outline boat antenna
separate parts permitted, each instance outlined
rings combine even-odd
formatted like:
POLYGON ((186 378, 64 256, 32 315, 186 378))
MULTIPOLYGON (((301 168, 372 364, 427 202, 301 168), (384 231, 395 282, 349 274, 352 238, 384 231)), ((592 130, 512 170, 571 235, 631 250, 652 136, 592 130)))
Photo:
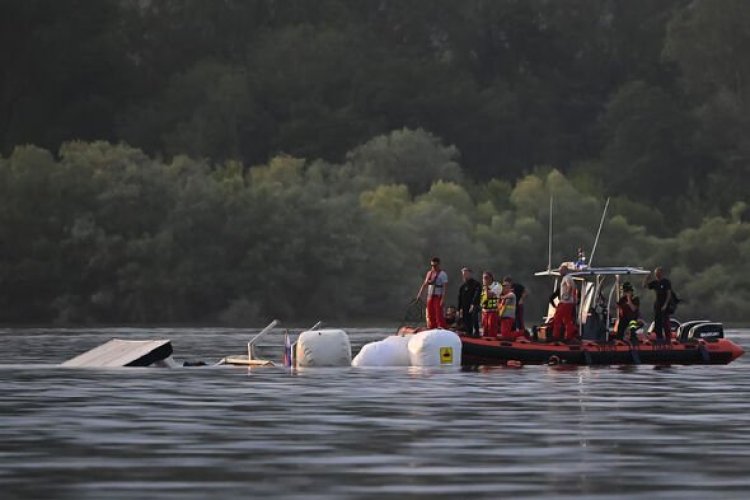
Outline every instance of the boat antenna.
POLYGON ((606 201, 605 206, 603 211, 598 229, 589 260, 589 266, 593 266, 593 260, 601 232, 606 215, 607 211, 610 201, 610 197, 608 197, 606 201))
POLYGON ((550 192, 549 218, 549 231, 548 254, 548 265, 547 272, 551 271, 552 257, 552 234, 553 220, 553 196, 550 192))

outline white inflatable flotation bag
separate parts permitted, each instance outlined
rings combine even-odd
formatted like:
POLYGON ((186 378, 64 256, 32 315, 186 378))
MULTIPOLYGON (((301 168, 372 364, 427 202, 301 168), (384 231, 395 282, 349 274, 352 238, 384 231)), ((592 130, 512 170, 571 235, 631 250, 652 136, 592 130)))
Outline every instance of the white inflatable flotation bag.
POLYGON ((318 367, 349 366, 352 360, 350 340, 346 332, 338 329, 324 329, 302 332, 298 338, 296 346, 296 367, 318 367))
POLYGON ((409 338, 408 349, 410 358, 411 366, 422 367, 452 366, 461 367, 461 354, 462 344, 458 335, 452 331, 440 329, 434 329, 416 333, 409 338))
POLYGON ((390 336, 383 340, 369 343, 364 345, 352 362, 352 366, 357 367, 374 367, 397 366, 410 366, 410 359, 408 347, 409 341, 409 337, 399 336, 390 336))

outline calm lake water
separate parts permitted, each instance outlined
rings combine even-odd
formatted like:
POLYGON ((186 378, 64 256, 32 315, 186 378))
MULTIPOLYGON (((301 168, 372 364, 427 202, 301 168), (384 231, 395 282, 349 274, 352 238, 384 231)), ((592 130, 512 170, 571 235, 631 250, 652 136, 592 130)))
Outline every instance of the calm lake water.
MULTIPOLYGON (((750 354, 727 366, 623 369, 606 368, 559 371, 539 366, 481 371, 384 369, 318 369, 292 373, 282 368, 248 369, 227 367, 182 368, 64 369, 55 365, 114 337, 133 339, 170 338, 178 360, 215 361, 228 354, 241 354, 253 331, 233 329, 119 329, 0 329, 0 348, 4 355, 0 371, 0 484, 2 498, 132 499, 137 498, 324 498, 506 498, 529 497, 572 498, 747 498, 750 494, 750 354)), ((348 329, 355 348, 391 333, 391 329, 348 329)), ((282 335, 273 334, 259 352, 277 361, 281 356, 282 335)), ((729 330, 726 334, 750 352, 750 330, 729 330)))

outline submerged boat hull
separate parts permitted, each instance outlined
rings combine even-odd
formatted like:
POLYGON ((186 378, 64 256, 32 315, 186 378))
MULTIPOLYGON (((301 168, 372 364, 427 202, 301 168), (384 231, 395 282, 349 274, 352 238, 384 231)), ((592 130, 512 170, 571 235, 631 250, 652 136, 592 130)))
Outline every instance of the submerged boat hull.
POLYGON ((744 351, 741 347, 727 339, 708 341, 679 342, 674 340, 669 344, 661 344, 648 341, 632 345, 626 342, 618 341, 605 343, 585 341, 579 344, 533 342, 525 339, 509 341, 485 337, 470 337, 462 335, 462 365, 502 365, 514 360, 526 364, 614 365, 633 365, 638 364, 661 365, 686 365, 701 364, 705 365, 728 364, 742 355, 744 351))

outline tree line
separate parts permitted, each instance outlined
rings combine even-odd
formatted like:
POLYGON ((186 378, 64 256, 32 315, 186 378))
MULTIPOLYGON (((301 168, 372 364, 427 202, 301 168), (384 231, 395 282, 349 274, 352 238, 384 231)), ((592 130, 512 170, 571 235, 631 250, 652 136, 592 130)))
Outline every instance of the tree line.
MULTIPOLYGON (((425 130, 402 129, 373 139, 347 153, 345 162, 337 164, 282 155, 252 168, 232 160, 216 163, 180 155, 165 161, 123 144, 73 142, 64 144, 57 155, 36 146, 18 147, 0 162, 0 322, 88 322, 141 323, 198 321, 255 324, 268 318, 399 321, 418 287, 431 255, 439 255, 450 275, 449 297, 457 293, 461 266, 512 275, 530 289, 529 320, 541 316, 552 284, 531 274, 546 268, 550 195, 554 201, 553 265, 574 258, 577 247, 591 249, 605 200, 584 190, 557 169, 540 169, 511 183, 500 179, 478 182, 470 179, 462 169, 459 151, 425 130)), ((745 304, 750 300, 750 225, 747 203, 737 201, 726 215, 705 218, 700 224, 666 237, 656 236, 631 220, 646 216, 643 206, 613 202, 595 256, 597 265, 665 265, 691 316, 708 316, 728 321, 747 319, 745 304)))

